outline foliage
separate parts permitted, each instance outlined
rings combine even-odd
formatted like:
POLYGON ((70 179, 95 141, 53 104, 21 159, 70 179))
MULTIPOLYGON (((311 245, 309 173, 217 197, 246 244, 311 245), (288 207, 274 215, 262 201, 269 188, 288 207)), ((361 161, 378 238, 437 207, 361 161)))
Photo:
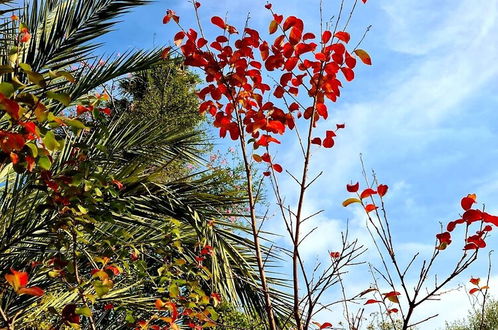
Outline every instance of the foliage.
POLYGON ((471 311, 466 319, 467 320, 456 321, 446 325, 446 330, 492 330, 497 328, 498 324, 498 302, 492 299, 487 302, 485 310, 484 322, 482 324, 482 315, 481 311, 471 311))
MULTIPOLYGON (((147 67, 152 61, 140 54, 125 56, 107 65, 84 65, 74 72, 47 70, 57 55, 69 51, 63 46, 41 50, 42 42, 34 42, 44 31, 34 34, 33 30, 57 28, 70 30, 71 18, 82 14, 80 28, 85 30, 86 18, 98 15, 102 20, 87 23, 102 30, 103 19, 113 17, 128 6, 115 7, 115 3, 99 1, 100 8, 87 4, 56 22, 58 16, 67 12, 57 7, 58 2, 35 3, 30 13, 38 18, 26 16, 15 38, 6 41, 11 50, 9 58, 4 57, 1 109, 5 112, 0 123, 2 130, 2 175, 0 264, 6 275, 0 290, 1 323, 8 328, 79 326, 96 329, 115 328, 128 323, 146 327, 160 321, 173 327, 178 323, 212 326, 218 317, 214 308, 220 300, 219 294, 234 301, 244 301, 246 308, 254 310, 260 301, 249 241, 234 233, 234 229, 243 232, 246 228, 223 221, 221 212, 244 201, 229 192, 223 179, 215 173, 195 178, 177 178, 167 181, 157 179, 173 160, 197 163, 200 159, 196 132, 165 129, 160 122, 132 119, 108 107, 112 100, 108 93, 88 93, 101 83, 127 72, 147 67), (54 55, 47 63, 38 51, 46 51, 54 55), (217 196, 211 191, 226 191, 226 196, 217 196), (26 58, 33 60, 30 65, 21 61, 26 58), (43 23, 48 16, 51 23, 43 23)), ((87 39, 80 34, 80 41, 74 41, 72 50, 90 56, 91 46, 82 46, 87 39)), ((82 2, 66 2, 71 9, 82 2)), ((15 27, 20 18, 13 19, 12 23, 15 27)))

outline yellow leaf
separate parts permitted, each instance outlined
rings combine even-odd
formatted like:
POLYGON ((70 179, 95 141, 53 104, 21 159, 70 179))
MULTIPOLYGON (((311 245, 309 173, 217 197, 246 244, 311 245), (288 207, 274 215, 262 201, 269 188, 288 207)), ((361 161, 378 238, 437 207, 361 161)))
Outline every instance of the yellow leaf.
POLYGON ((343 201, 342 205, 345 207, 346 207, 351 204, 356 203, 361 203, 361 201, 359 199, 355 198, 349 198, 344 201, 343 201))

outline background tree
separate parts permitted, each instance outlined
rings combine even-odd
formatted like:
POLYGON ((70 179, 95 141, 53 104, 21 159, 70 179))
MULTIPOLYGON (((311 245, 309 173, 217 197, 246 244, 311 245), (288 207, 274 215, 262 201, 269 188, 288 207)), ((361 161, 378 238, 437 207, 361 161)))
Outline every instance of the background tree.
MULTIPOLYGON (((91 2, 35 1, 20 19, 29 23, 18 28, 27 40, 17 46, 17 35, 5 39, 5 49, 14 50, 3 57, 4 69, 12 68, 3 77, 4 87, 17 85, 12 97, 22 104, 27 101, 17 96, 28 91, 40 99, 33 105, 46 104, 55 120, 58 113, 67 113, 67 105, 73 100, 81 121, 70 120, 75 129, 70 131, 59 125, 50 139, 56 147, 50 157, 50 177, 43 179, 22 169, 15 173, 9 161, 2 162, 1 239, 1 269, 30 269, 31 282, 42 286, 47 293, 42 299, 17 297, 2 283, 1 302, 5 325, 26 327, 45 324, 58 325, 72 323, 94 328, 116 328, 117 322, 124 325, 155 315, 154 302, 163 297, 174 299, 178 296, 174 285, 182 292, 196 292, 193 298, 202 300, 203 308, 215 322, 215 311, 207 308, 218 300, 217 296, 205 297, 211 291, 256 313, 261 310, 262 298, 258 290, 258 278, 254 271, 251 242, 239 234, 247 229, 223 219, 224 211, 244 202, 237 191, 231 192, 223 178, 215 173, 194 177, 164 179, 163 174, 174 161, 201 163, 198 136, 190 129, 183 131, 164 127, 164 122, 137 116, 130 118, 125 111, 107 109, 109 94, 100 92, 96 95, 91 92, 111 79, 148 67, 159 60, 157 52, 128 54, 104 65, 90 53, 96 46, 90 42, 113 24, 105 22, 132 6, 146 3, 142 1, 103 1, 91 2), (78 61, 92 59, 94 64, 86 64, 73 71, 71 76, 47 69, 67 68, 78 61), (28 60, 31 65, 17 75, 20 65, 28 60), (185 281, 192 276, 199 282, 197 286, 185 281), (165 268, 175 260, 173 273, 165 268), (213 194, 212 190, 225 192, 224 196, 213 194), (64 195, 58 190, 54 186, 64 187, 64 195), (77 202, 79 206, 74 209, 68 206, 77 202), (66 217, 67 211, 76 217, 66 217), (93 128, 85 134, 86 127, 93 128)), ((167 314, 173 312, 159 303, 157 307, 167 314)), ((2 128, 8 129, 8 121, 2 120, 2 128)), ((37 118, 40 126, 46 124, 42 118, 37 118)), ((43 132, 50 132, 50 126, 43 126, 43 132)))

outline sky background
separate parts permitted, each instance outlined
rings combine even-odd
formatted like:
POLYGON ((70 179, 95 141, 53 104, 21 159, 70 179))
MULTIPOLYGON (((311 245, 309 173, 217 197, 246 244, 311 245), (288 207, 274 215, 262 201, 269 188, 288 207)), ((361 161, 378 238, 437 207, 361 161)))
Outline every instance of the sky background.
MULTIPOLYGON (((488 212, 498 214, 498 39, 498 1, 477 0, 369 0, 366 5, 359 4, 349 28, 354 46, 369 24, 372 28, 361 46, 372 56, 372 67, 357 65, 355 81, 346 84, 338 103, 329 104, 329 119, 319 127, 322 131, 338 123, 346 123, 346 129, 341 131, 333 149, 316 150, 313 157, 313 170, 325 172, 308 194, 306 209, 310 214, 321 209, 326 210, 308 225, 320 227, 303 246, 304 258, 312 264, 316 259, 327 263, 328 253, 339 247, 339 234, 349 219, 351 235, 359 238, 364 246, 371 247, 372 243, 365 229, 365 217, 355 205, 344 209, 340 204, 348 195, 345 190, 345 183, 361 181, 359 154, 363 154, 367 170, 375 169, 380 182, 390 186, 386 203, 400 258, 406 260, 417 251, 428 257, 433 248, 435 234, 440 230, 440 224, 459 218, 461 198, 469 193, 477 193, 479 203, 485 203, 488 212)), ((177 29, 173 24, 163 26, 162 19, 167 9, 174 9, 181 18, 183 27, 195 27, 191 5, 186 1, 162 0, 137 9, 125 16, 116 31, 103 38, 105 53, 122 53, 128 49, 144 49, 171 44, 177 29)), ((229 22, 241 28, 250 11, 250 27, 265 31, 271 18, 264 5, 267 1, 255 0, 251 1, 202 0, 201 15, 210 31, 217 31, 208 21, 212 15, 229 16, 229 22)), ((416 314, 415 321, 439 312, 441 316, 423 325, 420 329, 438 329, 446 321, 463 317, 470 306, 464 289, 446 294, 440 302, 431 302, 416 314)), ((279 15, 296 15, 303 19, 307 30, 319 32, 319 0, 273 0, 273 8, 279 15)), ((472 276, 485 278, 486 274, 487 251, 498 246, 494 231, 478 264, 449 287, 454 288, 472 276)), ((292 172, 299 156, 298 144, 290 139, 284 142, 285 148, 274 150, 278 161, 292 172)), ((359 267, 351 273, 347 288, 352 294, 369 286, 370 280, 365 276, 366 268, 359 267)), ((442 275, 461 252, 462 240, 456 233, 455 241, 446 252, 445 261, 436 269, 442 275)), ((325 17, 331 17, 338 9, 338 0, 324 0, 325 17)), ((342 317, 337 311, 323 313, 316 320, 337 323, 342 317)), ((280 175, 284 191, 296 191, 296 187, 288 177, 280 175)), ((284 233, 277 217, 268 222, 268 229, 284 233)), ((375 260, 375 252, 371 250, 363 257, 368 260, 375 260)), ((496 275, 491 285, 494 290, 498 289, 498 283, 496 275)), ((292 204, 296 197, 288 196, 288 202, 292 204)), ((231 145, 225 141, 220 148, 231 145)), ((332 292, 326 299, 335 298, 332 292)), ((498 264, 495 253, 495 269, 498 264)), ((283 237, 278 243, 285 244, 283 237)), ((346 0, 349 7, 353 2, 346 0)))

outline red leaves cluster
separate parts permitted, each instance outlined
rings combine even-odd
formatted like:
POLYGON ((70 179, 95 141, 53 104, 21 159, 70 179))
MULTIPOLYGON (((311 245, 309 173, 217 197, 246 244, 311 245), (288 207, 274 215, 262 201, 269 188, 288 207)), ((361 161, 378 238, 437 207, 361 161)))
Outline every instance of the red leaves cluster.
MULTIPOLYGON (((315 35, 304 30, 304 22, 296 16, 285 17, 272 12, 273 16, 269 28, 270 34, 276 34, 275 40, 263 40, 259 32, 250 28, 245 28, 244 33, 233 41, 226 34, 237 34, 236 28, 228 24, 221 17, 215 16, 211 18, 211 23, 225 32, 210 42, 202 37, 193 29, 179 31, 173 40, 185 58, 185 65, 199 68, 204 71, 206 84, 197 94, 202 101, 199 109, 201 113, 207 113, 214 117, 214 126, 219 129, 220 137, 230 136, 234 141, 242 136, 249 135, 255 147, 267 147, 274 143, 280 143, 278 136, 295 127, 295 117, 315 121, 328 118, 328 109, 324 99, 336 101, 339 96, 342 84, 337 75, 340 71, 348 82, 354 78, 353 68, 357 64, 353 55, 347 51, 345 45, 350 39, 349 33, 341 30, 333 35, 331 31, 326 31, 322 34, 320 46, 314 41, 315 35), (271 101, 265 101, 265 95, 273 89, 262 79, 268 75, 264 71, 281 72, 272 94, 276 99, 285 99, 287 95, 293 98, 298 96, 303 88, 314 101, 313 106, 306 108, 295 102, 288 104, 283 108, 271 101)), ((324 139, 316 138, 311 142, 330 149, 334 144, 335 131, 328 130, 324 139)), ((164 23, 179 19, 170 9, 164 19, 164 23)), ((276 164, 272 168, 280 173, 281 167, 276 164)), ((266 4, 266 8, 271 10, 271 4, 266 4)), ((360 58, 365 55, 353 53, 360 58)), ((338 130, 345 125, 337 125, 338 130)))
POLYGON ((488 232, 492 230, 492 225, 497 226, 498 226, 498 217, 477 209, 472 209, 473 204, 476 203, 476 194, 470 194, 461 199, 461 208, 465 211, 460 219, 455 220, 448 223, 446 232, 436 235, 436 237, 439 241, 438 249, 443 250, 451 243, 451 232, 455 229, 457 225, 465 223, 468 226, 475 222, 481 222, 481 229, 475 232, 476 234, 468 236, 465 241, 464 250, 474 250, 486 247, 485 236, 486 238, 488 232), (489 225, 484 223, 489 223, 489 225))
POLYGON ((5 274, 5 278, 7 282, 11 285, 15 292, 20 295, 25 294, 35 296, 41 296, 44 294, 44 290, 36 286, 32 287, 27 287, 29 280, 29 276, 27 272, 18 271, 11 269, 9 274, 5 274))
POLYGON ((342 203, 345 207, 351 204, 356 203, 361 203, 364 207, 365 213, 369 213, 379 208, 374 203, 365 204, 363 200, 367 198, 373 198, 373 196, 378 194, 382 198, 386 194, 388 190, 388 186, 381 184, 377 186, 377 190, 371 189, 373 188, 368 188, 364 189, 361 193, 358 192, 360 187, 359 182, 355 184, 347 184, 346 187, 347 191, 351 193, 356 193, 358 198, 348 198, 342 203))
POLYGON ((480 291, 485 290, 489 289, 489 286, 486 285, 481 287, 480 285, 479 287, 480 282, 480 278, 476 278, 470 277, 472 278, 468 281, 471 283, 476 286, 476 287, 469 290, 469 294, 471 294, 471 295, 477 292, 482 292, 480 291))

